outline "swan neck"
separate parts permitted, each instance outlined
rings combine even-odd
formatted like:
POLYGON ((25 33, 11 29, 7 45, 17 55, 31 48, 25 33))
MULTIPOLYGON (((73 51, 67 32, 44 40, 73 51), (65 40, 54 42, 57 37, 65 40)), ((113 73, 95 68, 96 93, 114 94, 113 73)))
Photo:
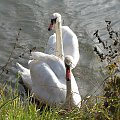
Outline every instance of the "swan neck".
POLYGON ((66 69, 66 80, 67 92, 69 94, 71 94, 71 71, 70 66, 67 66, 66 69))
POLYGON ((62 32, 62 25, 61 21, 57 21, 55 25, 56 37, 56 56, 57 56, 63 60, 64 60, 63 46, 62 32))
POLYGON ((67 78, 69 79, 66 79, 66 83, 67 91, 66 99, 71 99, 72 94, 71 89, 71 79, 67 78))
POLYGON ((66 96, 66 100, 65 105, 66 109, 71 109, 73 105, 72 106, 73 102, 73 95, 71 85, 71 72, 70 68, 66 68, 66 87, 67 91, 66 96), (70 72, 70 76, 67 76, 68 72, 67 74, 68 70, 70 72), (67 79, 67 77, 68 77, 68 78, 67 79))

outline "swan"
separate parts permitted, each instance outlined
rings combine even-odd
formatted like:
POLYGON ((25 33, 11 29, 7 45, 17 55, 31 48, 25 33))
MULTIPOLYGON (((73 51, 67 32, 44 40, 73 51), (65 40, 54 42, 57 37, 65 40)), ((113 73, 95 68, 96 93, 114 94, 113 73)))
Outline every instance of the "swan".
POLYGON ((29 61, 29 67, 30 69, 25 68, 21 65, 18 63, 16 64, 18 69, 18 72, 21 76, 23 80, 23 81, 28 88, 32 90, 31 91, 38 100, 41 101, 46 104, 46 103, 51 106, 55 105, 56 106, 62 106, 62 105, 69 109, 75 106, 80 107, 81 97, 78 89, 77 84, 73 75, 71 71, 71 65, 73 60, 72 56, 66 56, 64 61, 54 55, 50 55, 45 53, 39 52, 32 52, 31 61, 29 61))
POLYGON ((53 13, 51 18, 51 22, 48 28, 49 31, 53 30, 51 29, 55 30, 55 33, 49 37, 49 38, 45 51, 45 53, 49 54, 53 54, 62 59, 63 61, 66 55, 69 55, 73 57, 73 64, 72 68, 76 68, 75 67, 77 64, 79 60, 80 55, 79 53, 79 49, 78 40, 76 34, 67 26, 62 26, 62 19, 60 14, 58 13, 53 13))

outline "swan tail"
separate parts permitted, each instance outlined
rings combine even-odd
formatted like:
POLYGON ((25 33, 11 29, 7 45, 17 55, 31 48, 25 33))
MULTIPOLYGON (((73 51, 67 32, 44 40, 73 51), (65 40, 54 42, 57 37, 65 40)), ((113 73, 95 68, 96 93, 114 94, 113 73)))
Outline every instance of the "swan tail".
POLYGON ((23 73, 27 70, 29 70, 21 65, 22 64, 17 63, 16 64, 18 71, 20 74, 23 73))
POLYGON ((18 71, 18 72, 22 78, 22 80, 24 84, 27 88, 31 90, 32 86, 32 82, 30 72, 30 70, 22 66, 21 64, 17 63, 16 64, 18 71))

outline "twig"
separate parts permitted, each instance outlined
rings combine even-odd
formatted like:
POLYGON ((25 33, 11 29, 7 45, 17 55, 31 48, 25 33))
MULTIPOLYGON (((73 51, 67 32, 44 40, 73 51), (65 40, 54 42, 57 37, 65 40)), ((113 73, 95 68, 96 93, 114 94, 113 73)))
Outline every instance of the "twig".
POLYGON ((17 35, 15 45, 14 43, 13 50, 11 52, 9 57, 5 65, 4 65, 0 68, 1 74, 0 72, 0 77, 4 72, 4 71, 7 67, 11 61, 11 59, 15 49, 16 49, 17 43, 19 39, 20 35, 20 33, 22 29, 20 28, 17 35), (1 72, 1 70, 2 70, 2 71, 1 72))

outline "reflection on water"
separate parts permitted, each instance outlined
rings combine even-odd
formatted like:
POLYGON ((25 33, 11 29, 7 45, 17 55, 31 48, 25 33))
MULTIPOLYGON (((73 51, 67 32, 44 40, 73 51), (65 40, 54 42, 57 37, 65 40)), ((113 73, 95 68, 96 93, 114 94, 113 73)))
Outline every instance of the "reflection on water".
POLYGON ((94 39, 93 34, 96 29, 101 29, 101 37, 106 37, 105 28, 105 24, 104 20, 111 20, 113 23, 113 28, 118 29, 120 25, 120 1, 118 0, 64 0, 58 1, 60 0, 34 0, 36 1, 28 0, 1 0, 0 7, 0 66, 3 66, 7 61, 11 52, 16 41, 17 32, 19 28, 23 28, 22 29, 19 40, 17 44, 18 45, 11 59, 13 61, 9 64, 7 68, 9 72, 1 77, 6 81, 12 81, 12 84, 16 82, 15 78, 16 70, 15 64, 17 60, 22 64, 27 67, 27 61, 29 58, 29 50, 35 47, 39 51, 43 51, 46 45, 48 39, 51 33, 47 31, 50 15, 54 12, 59 12, 63 16, 64 24, 69 26, 78 36, 81 56, 79 64, 75 70, 75 74, 77 81, 79 85, 80 91, 83 96, 89 92, 90 93, 94 92, 96 88, 100 84, 103 79, 103 75, 99 71, 100 63, 97 58, 93 51, 92 47, 94 39), (21 45, 24 48, 20 48, 21 45), (20 55, 24 55, 20 57, 20 55))

